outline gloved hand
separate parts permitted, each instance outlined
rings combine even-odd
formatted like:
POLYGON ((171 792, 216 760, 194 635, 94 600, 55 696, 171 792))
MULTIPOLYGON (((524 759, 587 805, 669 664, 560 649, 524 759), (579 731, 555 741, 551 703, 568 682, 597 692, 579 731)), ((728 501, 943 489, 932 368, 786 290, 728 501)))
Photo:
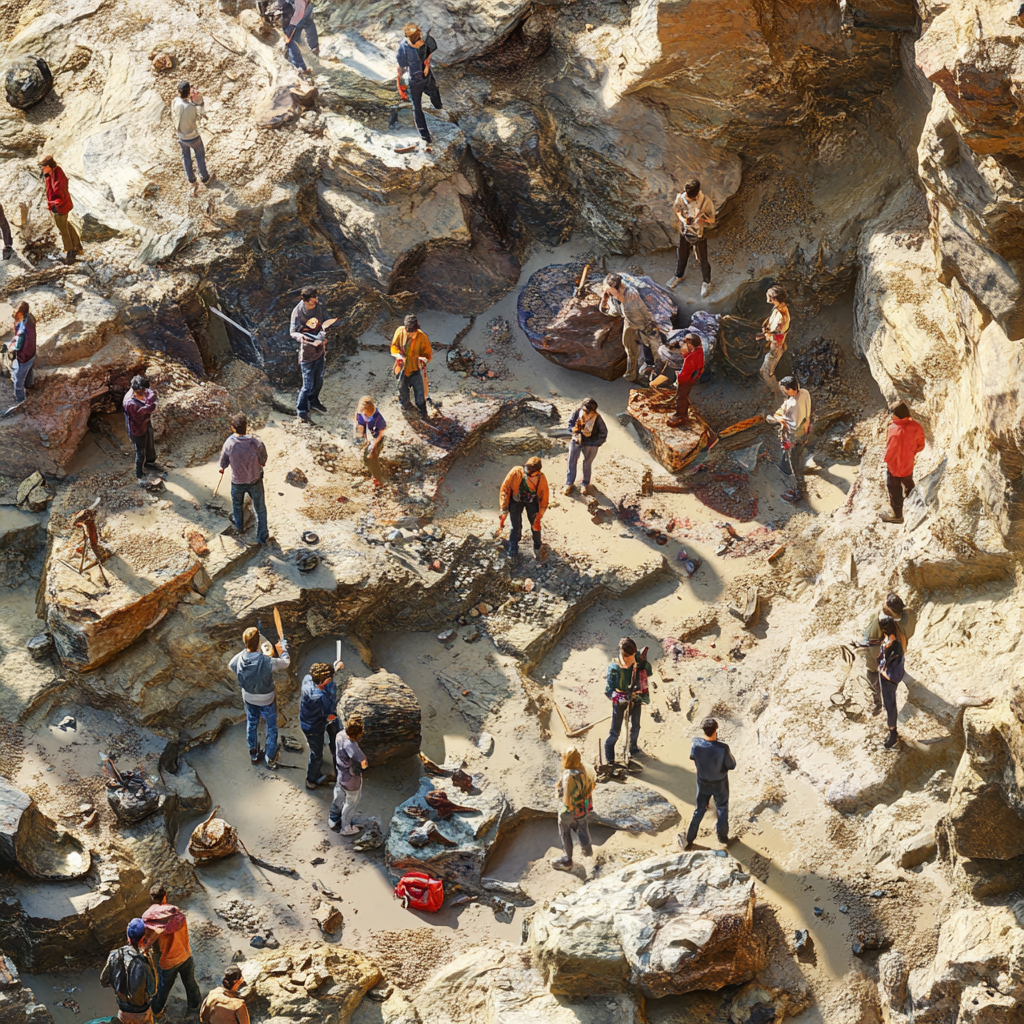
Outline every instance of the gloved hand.
POLYGON ((507 517, 507 513, 503 512, 499 514, 499 528, 503 529, 506 522, 507 517))
POLYGON ((532 528, 534 532, 540 532, 541 528, 541 514, 538 514, 534 519, 532 524, 532 528))

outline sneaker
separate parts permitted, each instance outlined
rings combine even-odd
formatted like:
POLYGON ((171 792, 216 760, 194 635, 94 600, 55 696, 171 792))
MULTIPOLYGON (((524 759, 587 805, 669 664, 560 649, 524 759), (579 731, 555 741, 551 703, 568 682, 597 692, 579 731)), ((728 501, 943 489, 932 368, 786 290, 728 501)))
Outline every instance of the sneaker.
POLYGON ((701 289, 701 297, 705 298, 709 295, 711 290, 711 286, 710 282, 703 282, 701 289))
POLYGON ((359 834, 360 828, 355 825, 351 825, 344 829, 340 829, 340 821, 338 830, 342 836, 350 837, 359 834))
POLYGON ((250 756, 252 765, 258 765, 261 761, 263 757, 263 752, 258 750, 254 751, 250 750, 250 756))
POLYGON ((574 490, 574 484, 569 484, 564 487, 563 494, 567 496, 572 494, 574 490))
POLYGON ((683 279, 677 276, 673 276, 666 282, 666 286, 670 289, 674 289, 680 282, 683 279))
POLYGON ((685 419, 674 416, 666 420, 666 426, 673 428, 678 428, 686 425, 690 422, 689 418, 685 418, 685 419))
POLYGON ((559 871, 567 872, 572 870, 573 862, 564 856, 552 859, 549 862, 552 868, 559 871))
POLYGON ((336 832, 340 832, 341 828, 341 823, 340 818, 336 820, 329 818, 328 825, 331 830, 336 832))
POLYGON ((211 172, 206 178, 201 181, 203 185, 208 188, 215 179, 215 175, 211 172))
POLYGON ((595 493, 595 489, 592 484, 587 483, 582 486, 582 493, 586 495, 592 495, 595 493))
POLYGON ((316 781, 312 783, 307 779, 305 783, 306 787, 311 790, 323 785, 327 782, 328 776, 323 774, 318 777, 316 781))
POLYGON ((264 765, 269 769, 275 772, 278 768, 278 758, 276 754, 272 760, 264 755, 264 765))
POLYGON ((196 183, 192 183, 192 186, 190 192, 191 196, 196 197, 199 191, 199 185, 197 181, 196 183))
POLYGON ((797 504, 801 499, 801 494, 792 490, 788 490, 781 495, 780 498, 790 504, 797 504))
POLYGON ((882 522, 893 524, 903 524, 904 520, 902 516, 897 516, 890 514, 884 514, 880 517, 882 522))
POLYGON ((883 744, 886 749, 890 749, 895 746, 899 741, 898 731, 892 728, 883 744))
POLYGON ((320 412, 327 413, 328 409, 324 405, 318 401, 311 403, 311 408, 315 410, 320 412))

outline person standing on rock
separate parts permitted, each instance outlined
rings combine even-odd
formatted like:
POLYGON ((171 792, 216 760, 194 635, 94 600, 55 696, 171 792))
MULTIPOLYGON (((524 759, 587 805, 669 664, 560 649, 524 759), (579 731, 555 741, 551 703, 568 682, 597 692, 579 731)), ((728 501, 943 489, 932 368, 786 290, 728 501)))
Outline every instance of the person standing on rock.
POLYGON ((135 475, 140 484, 144 482, 146 468, 156 469, 156 455, 153 429, 151 420, 157 404, 157 396, 151 388, 149 379, 141 374, 132 378, 130 390, 125 394, 122 402, 127 432, 135 453, 135 475))
POLYGON ((899 638, 899 628, 895 620, 889 616, 883 616, 878 620, 882 636, 876 662, 878 671, 882 700, 886 711, 888 734, 883 746, 888 749, 894 747, 898 741, 896 695, 898 684, 904 679, 904 662, 905 652, 899 638))
POLYGON ((605 422, 598 412, 598 402, 589 396, 571 415, 568 424, 571 434, 568 457, 568 467, 564 494, 569 495, 573 492, 579 459, 582 454, 583 462, 582 491, 586 494, 590 493, 590 487, 592 468, 598 450, 608 439, 608 430, 605 422))
POLYGON ((608 274, 604 280, 602 297, 599 308, 602 313, 623 318, 622 340, 627 360, 627 367, 624 375, 631 383, 642 384, 639 375, 644 367, 654 367, 653 349, 660 343, 660 333, 645 302, 637 289, 627 282, 618 274, 608 274))
POLYGON ((140 918, 133 918, 127 926, 127 944, 110 952, 100 975, 101 986, 114 989, 118 1007, 118 1019, 124 1024, 151 1024, 154 1020, 152 1004, 158 988, 157 970, 149 953, 139 947, 147 931, 146 923, 140 918))
POLYGON ((429 416, 426 404, 426 390, 424 377, 426 365, 432 360, 432 347, 426 334, 420 330, 418 319, 415 315, 406 315, 404 325, 396 330, 391 345, 391 353, 395 358, 395 375, 399 377, 399 396, 401 408, 410 411, 409 390, 411 386, 416 407, 422 418, 429 416))
POLYGON ((759 372, 765 383, 773 393, 779 389, 780 385, 775 379, 774 372, 786 349, 786 338, 790 325, 790 315, 788 307, 788 293, 783 286, 773 286, 766 292, 766 300, 774 306, 771 313, 762 324, 762 332, 756 335, 757 339, 764 338, 769 346, 759 372))
POLYGON ((367 768, 368 762, 357 742, 363 737, 364 726, 361 716, 353 716, 346 724, 344 733, 340 735, 335 750, 335 762, 337 773, 333 800, 329 813, 329 828, 345 836, 353 836, 361 830, 352 821, 361 796, 362 774, 367 768))
POLYGON ((287 0, 283 3, 284 21, 285 50, 288 61, 298 70, 300 75, 311 79, 312 75, 302 57, 297 41, 304 33, 307 46, 315 56, 319 57, 319 42, 317 29, 315 24, 313 3, 308 0, 287 0), (288 6, 293 7, 290 19, 286 17, 288 6))
POLYGON ((189 82, 181 81, 176 89, 178 93, 171 105, 171 115, 181 153, 182 161, 187 180, 192 186, 191 194, 195 197, 198 193, 198 185, 193 167, 193 153, 200 179, 205 187, 213 181, 213 175, 207 171, 205 159, 205 146, 199 131, 199 124, 205 113, 204 100, 200 92, 192 88, 189 82))
POLYGON ((320 325, 324 324, 324 308, 319 299, 317 287, 307 286, 302 289, 299 303, 293 309, 290 320, 290 334, 298 346, 299 367, 302 377, 302 387, 298 394, 296 408, 299 423, 310 423, 310 409, 326 413, 327 409, 320 401, 320 393, 324 380, 326 352, 326 333, 322 328, 310 333, 305 327, 312 319, 320 325))
POLYGON ((625 637, 620 640, 618 658, 607 667, 605 695, 612 701, 612 720, 610 730, 604 746, 605 760, 609 765, 615 762, 615 749, 625 718, 629 715, 629 755, 636 755, 641 753, 638 743, 640 729, 642 705, 650 703, 648 680, 652 670, 650 662, 638 654, 637 646, 633 638, 625 637))
POLYGON ((707 811, 710 799, 714 797, 717 814, 717 836, 720 843, 729 843, 728 803, 729 799, 728 772, 736 768, 736 762, 727 744, 718 740, 718 722, 710 717, 701 722, 704 737, 694 739, 691 746, 690 759, 695 762, 697 778, 697 793, 695 810, 685 835, 686 842, 684 848, 689 849, 695 840, 701 823, 707 811))
POLYGON ((278 723, 275 687, 273 673, 286 671, 290 664, 287 641, 282 636, 280 640, 280 656, 274 656, 274 649, 268 642, 262 651, 259 630, 255 627, 248 627, 243 634, 244 650, 233 657, 229 663, 230 670, 235 673, 242 693, 247 723, 246 735, 252 764, 257 766, 262 759, 258 744, 258 726, 261 716, 267 724, 266 748, 263 756, 264 765, 272 770, 277 770, 278 742, 278 723))
POLYGON ((65 173, 57 164, 52 155, 43 156, 41 163, 45 180, 47 203, 55 225, 59 233, 65 254, 65 263, 70 264, 75 262, 76 255, 84 251, 77 230, 67 219, 74 206, 69 193, 68 180, 65 173))
POLYGON ((383 472, 380 460, 380 455, 383 448, 383 436, 387 426, 386 421, 370 396, 363 396, 358 405, 355 421, 356 434, 365 441, 365 445, 362 458, 370 470, 375 486, 381 486, 383 482, 383 472))
POLYGON ((883 634, 880 625, 882 618, 889 617, 897 624, 897 637, 905 655, 908 641, 907 633, 902 624, 905 612, 905 602, 894 592, 889 592, 886 597, 879 612, 872 615, 865 625, 862 635, 862 641, 857 645, 867 656, 866 679, 873 698, 872 714, 878 714, 882 708, 881 692, 877 664, 877 650, 880 646, 883 634))
POLYGON ((28 302, 22 301, 14 312, 14 336, 5 346, 8 353, 12 358, 11 375, 14 394, 14 404, 4 412, 3 416, 9 415, 26 402, 27 398, 26 388, 32 385, 34 378, 34 364, 36 357, 36 318, 31 314, 28 302))
POLYGON ((700 181, 695 178, 685 182, 683 192, 677 194, 673 207, 680 226, 675 275, 666 284, 673 290, 683 278, 691 253, 695 250, 701 267, 702 279, 701 298, 708 297, 711 289, 711 269, 704 230, 715 224, 715 212, 712 200, 701 191, 700 181))
POLYGON ((572 833, 576 832, 582 856, 589 858, 594 854, 589 829, 589 816, 593 809, 592 795, 596 784, 596 778, 592 768, 583 764, 579 750, 574 746, 570 746, 562 753, 562 774, 556 786, 557 795, 562 799, 563 805, 559 813, 558 826, 564 856, 549 861, 553 869, 569 872, 573 866, 573 848, 572 833))
POLYGON ((501 486, 499 494, 499 530, 503 529, 507 516, 511 513, 512 525, 507 555, 514 561, 518 556, 518 548, 522 533, 522 518, 525 511, 531 528, 534 553, 538 562, 547 559, 548 550, 541 537, 541 521, 549 503, 549 486, 542 469, 542 463, 539 457, 530 457, 523 466, 517 466, 508 473, 501 486))
POLYGON ((152 904, 143 915, 142 919, 153 936, 152 944, 156 951, 158 974, 158 990, 152 1005, 152 1012, 158 1019, 162 1014, 175 980, 180 976, 186 993, 188 1012, 195 1013, 200 1007, 201 995, 195 974, 195 965, 191 950, 185 914, 177 907, 168 903, 166 887, 161 883, 155 883, 149 891, 152 904))
POLYGON ((766 417, 769 423, 777 423, 782 429, 782 441, 783 457, 780 466, 786 474, 793 477, 793 486, 781 495, 782 499, 791 505, 799 502, 803 496, 804 471, 806 463, 805 448, 809 435, 811 420, 811 399, 808 391, 800 387, 796 377, 787 376, 779 383, 786 399, 773 416, 766 417))
POLYGON ((430 66, 431 56, 438 46, 428 32, 425 39, 419 26, 410 22, 404 26, 404 39, 397 50, 397 82, 399 94, 403 100, 410 99, 412 103, 415 127, 426 146, 426 151, 430 153, 431 136, 422 107, 422 99, 424 92, 428 96, 434 109, 443 109, 440 92, 430 66), (409 83, 406 89, 405 79, 409 83))
POLYGON ((701 340, 696 334, 686 334, 682 341, 683 365, 677 376, 677 390, 675 414, 666 421, 668 427, 675 428, 687 425, 690 421, 689 411, 690 407, 689 393, 702 374, 704 367, 704 352, 701 340))
POLYGON ((236 413, 231 419, 232 434, 223 444, 220 461, 220 471, 222 475, 230 464, 231 470, 232 521, 239 536, 244 533, 244 497, 249 494, 257 520, 257 544, 266 544, 269 539, 265 493, 263 478, 268 455, 265 445, 257 435, 247 435, 247 416, 243 413, 236 413))
POLYGON ((13 240, 11 230, 3 209, 2 205, 0 205, 0 235, 3 241, 3 249, 0 258, 5 261, 9 259, 13 256, 13 240))
POLYGON ((919 422, 913 419, 906 403, 901 402, 891 410, 892 419, 888 429, 884 461, 886 465, 886 485, 892 510, 891 514, 881 516, 882 521, 887 523, 902 524, 904 499, 915 487, 913 476, 916 455, 924 449, 926 443, 923 428, 919 422))
POLYGON ((337 692, 333 676, 345 668, 341 660, 335 662, 333 668, 325 663, 314 663, 302 681, 299 711, 300 727, 307 740, 310 749, 306 780, 306 789, 314 789, 326 783, 330 776, 322 772, 324 737, 328 738, 332 763, 335 757, 336 741, 340 728, 337 718, 337 692))
POLYGON ((199 1016, 200 1024, 251 1024, 246 1004, 240 993, 245 984, 241 969, 235 964, 231 964, 225 969, 221 985, 212 989, 201 1006, 199 1016))

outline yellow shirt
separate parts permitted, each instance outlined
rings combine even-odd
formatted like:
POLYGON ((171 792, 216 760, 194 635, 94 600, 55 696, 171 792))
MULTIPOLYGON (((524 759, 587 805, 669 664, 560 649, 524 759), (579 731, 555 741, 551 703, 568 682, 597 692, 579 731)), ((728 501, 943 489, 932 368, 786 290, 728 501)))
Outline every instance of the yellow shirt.
POLYGON ((396 357, 405 357, 403 372, 404 376, 409 376, 420 368, 419 359, 424 358, 428 363, 432 358, 432 349, 428 338, 420 329, 409 336, 404 327, 399 327, 395 332, 391 346, 391 354, 396 357))

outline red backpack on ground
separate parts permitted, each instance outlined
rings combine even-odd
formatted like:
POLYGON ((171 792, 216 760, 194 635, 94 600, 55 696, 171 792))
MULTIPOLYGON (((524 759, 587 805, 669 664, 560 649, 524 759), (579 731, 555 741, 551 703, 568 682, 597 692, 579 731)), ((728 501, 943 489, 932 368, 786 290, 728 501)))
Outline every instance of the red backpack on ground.
POLYGON ((400 900, 406 909, 436 912, 442 907, 444 899, 443 881, 420 872, 408 872, 400 880, 394 890, 394 896, 400 900))

